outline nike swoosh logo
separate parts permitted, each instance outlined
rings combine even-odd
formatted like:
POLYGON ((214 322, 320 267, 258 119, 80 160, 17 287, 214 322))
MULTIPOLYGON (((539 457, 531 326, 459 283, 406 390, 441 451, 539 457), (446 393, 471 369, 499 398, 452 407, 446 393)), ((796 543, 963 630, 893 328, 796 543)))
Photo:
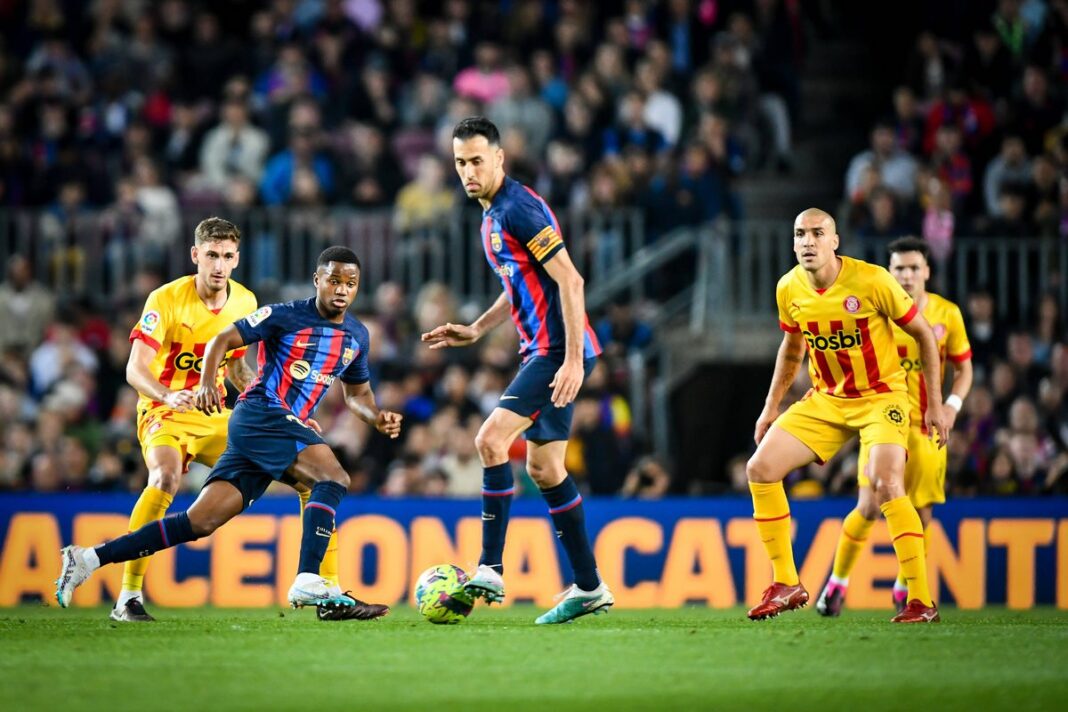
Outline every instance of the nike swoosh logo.
POLYGON ((294 345, 298 348, 307 348, 315 345, 315 342, 310 342, 297 340, 294 345))
POLYGON ((520 398, 518 396, 510 395, 503 395, 505 396, 501 396, 499 400, 503 400, 518 399, 520 398))

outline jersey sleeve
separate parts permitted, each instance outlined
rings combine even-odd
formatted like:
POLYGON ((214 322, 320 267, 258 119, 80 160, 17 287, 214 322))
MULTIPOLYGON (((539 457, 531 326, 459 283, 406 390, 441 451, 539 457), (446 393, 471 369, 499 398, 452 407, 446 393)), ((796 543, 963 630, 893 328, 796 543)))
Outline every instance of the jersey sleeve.
POLYGON ((275 304, 261 307, 242 319, 237 320, 234 324, 243 339, 245 346, 256 342, 268 340, 285 331, 287 316, 292 309, 290 304, 275 304))
POLYGON ((540 263, 546 263, 565 247, 554 217, 543 203, 532 195, 527 199, 518 200, 506 211, 502 224, 505 229, 519 240, 527 251, 540 263))
POLYGON ((792 333, 796 333, 800 331, 800 327, 790 314, 788 310, 789 294, 788 283, 784 280, 779 283, 776 289, 776 300, 778 309, 779 327, 785 332, 792 333))
POLYGON ((370 338, 366 327, 360 325, 355 331, 355 336, 358 346, 358 352, 346 368, 339 376, 344 383, 356 385, 368 382, 370 378, 368 359, 370 347, 370 338))
POLYGON ((873 276, 872 285, 874 302, 878 310, 889 317, 899 326, 903 327, 912 321, 918 312, 918 308, 914 301, 886 269, 878 268, 873 276))
MULTIPOLYGON (((257 311, 258 305, 255 295, 248 291, 243 310, 251 315, 257 311)), ((231 351, 228 355, 228 359, 239 359, 244 357, 248 350, 248 343, 247 339, 245 345, 231 351)))
POLYGON ((970 360, 973 355, 960 309, 956 305, 952 305, 948 316, 947 353, 948 360, 958 363, 970 360))
POLYGON ((129 337, 131 342, 138 340, 142 341, 158 352, 169 328, 171 315, 160 295, 159 290, 154 290, 149 296, 144 306, 142 314, 137 324, 132 330, 129 337))

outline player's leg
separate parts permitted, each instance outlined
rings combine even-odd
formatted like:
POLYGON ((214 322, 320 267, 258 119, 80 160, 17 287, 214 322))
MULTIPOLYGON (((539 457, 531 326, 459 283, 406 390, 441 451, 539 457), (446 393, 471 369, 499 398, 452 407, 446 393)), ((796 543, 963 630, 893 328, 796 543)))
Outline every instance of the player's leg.
POLYGON ((228 482, 209 481, 189 510, 153 521, 130 533, 92 548, 73 545, 62 549, 62 569, 57 584, 56 598, 61 607, 68 607, 76 587, 88 579, 92 572, 104 565, 123 562, 150 555, 160 550, 207 536, 224 523, 242 511, 242 492, 228 482))
POLYGON ((862 448, 858 460, 858 499, 856 507, 844 518, 837 546, 831 574, 816 603, 817 612, 822 615, 834 617, 840 615, 846 595, 850 573, 857 560, 867 544, 871 529, 880 513, 871 489, 870 479, 866 472, 869 458, 867 448, 862 448))
POLYGON ((482 548, 478 568, 465 587, 468 592, 491 603, 503 600, 504 591, 502 558, 514 489, 514 478, 509 458, 509 451, 515 439, 534 422, 528 417, 503 408, 496 408, 484 422, 475 438, 475 443, 483 468, 482 507, 482 548))
MULTIPOLYGON (((145 450, 145 460, 148 471, 148 481, 130 515, 128 531, 132 533, 147 524, 161 519, 166 513, 178 490, 185 467, 184 457, 178 437, 158 430, 154 435, 145 450)), ((144 609, 143 582, 149 562, 149 556, 125 562, 121 592, 110 614, 112 620, 130 622, 145 622, 154 620, 144 609)), ((169 425, 164 421, 163 429, 169 425)))
POLYGON ((907 582, 909 603, 904 612, 893 620, 903 622, 917 622, 938 621, 938 615, 929 591, 927 581, 923 526, 919 516, 905 492, 904 473, 907 451, 902 444, 876 443, 871 445, 871 475, 875 497, 886 520, 900 568, 907 582))
POLYGON ((820 394, 815 394, 792 405, 776 421, 761 441, 756 451, 747 464, 746 470, 753 501, 756 525, 773 568, 773 582, 764 592, 761 602, 748 611, 749 619, 760 620, 806 605, 809 597, 799 579, 792 552, 790 509, 782 482, 790 472, 815 460, 827 461, 853 434, 845 427, 837 407, 820 394))
MULTIPOLYGON (((605 612, 614 604, 614 597, 598 575, 595 558, 586 528, 583 500, 575 482, 566 471, 564 464, 567 440, 540 441, 528 440, 527 459, 528 473, 538 487, 549 509, 555 530, 563 545, 574 573, 574 584, 566 590, 559 603, 536 620, 540 624, 564 623, 587 614, 605 612)), ((544 430, 547 424, 540 421, 537 427, 544 430)), ((555 417, 562 414, 554 412, 549 417, 555 417)))
MULTIPOLYGON (((909 433, 909 457, 905 467, 905 489, 919 516, 924 530, 924 547, 925 553, 929 551, 929 531, 928 526, 932 518, 932 509, 934 504, 941 504, 945 502, 945 478, 947 455, 945 448, 939 448, 936 441, 928 438, 919 428, 912 427, 909 433)), ((894 585, 893 597, 896 610, 901 613, 907 604, 907 581, 900 570, 894 585)))
MULTIPOLYGON (((319 572, 320 576, 330 582, 337 592, 341 593, 338 571, 338 551, 337 532, 336 527, 332 533, 321 563, 319 572)), ((311 488, 297 482, 294 486, 298 496, 300 508, 300 515, 303 522, 304 511, 311 495, 311 488)))
POLYGON ((354 599, 337 595, 331 588, 332 584, 320 575, 322 562, 335 531, 336 510, 346 493, 349 483, 349 476, 341 466, 333 452, 324 442, 303 446, 286 473, 311 491, 302 513, 302 537, 297 576, 289 594, 289 601, 296 607, 321 603, 334 603, 351 606, 354 599))

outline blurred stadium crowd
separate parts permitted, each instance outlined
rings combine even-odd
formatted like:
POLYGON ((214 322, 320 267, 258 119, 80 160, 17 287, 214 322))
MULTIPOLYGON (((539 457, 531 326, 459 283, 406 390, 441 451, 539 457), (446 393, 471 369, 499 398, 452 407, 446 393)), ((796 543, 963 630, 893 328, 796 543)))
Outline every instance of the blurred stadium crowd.
MULTIPOLYGON (((402 231, 433 225, 464 202, 447 164, 450 131, 458 118, 483 112, 500 125, 510 174, 535 187, 556 210, 639 207, 648 240, 680 226, 743 218, 736 179, 754 171, 788 174, 798 117, 803 34, 798 0, 621 0, 610 2, 347 0, 160 0, 29 1, 0 4, 0 208, 41 210, 43 232, 62 245, 84 214, 104 219, 125 246, 184 244, 183 211, 214 211, 226 218, 258 206, 347 206, 393 210, 393 226, 402 231)), ((921 233, 943 261, 958 234, 1068 236, 1068 125, 1062 121, 1068 57, 1068 1, 999 0, 953 37, 921 33, 868 150, 850 164, 841 229, 860 240, 921 233)), ((17 257, 9 261, 0 291, 0 489, 140 491, 145 472, 133 430, 135 397, 124 381, 129 332, 147 295, 162 279, 152 268, 135 273, 119 299, 102 306, 91 296, 61 303, 34 277, 39 267, 17 257)), ((376 391, 385 406, 405 412, 408 435, 397 445, 369 433, 330 396, 317 416, 352 473, 354 490, 395 495, 476 495, 482 480, 472 436, 515 368, 513 335, 504 327, 476 352, 442 357, 417 346, 419 331, 466 315, 446 288, 430 283, 414 295, 389 282, 362 301, 372 336, 376 391)), ((1066 490, 1068 360, 1058 302, 1045 298, 1031 321, 1008 328, 996 319, 989 295, 976 294, 965 307, 980 376, 950 446, 950 481, 957 492, 1032 493, 1066 490)), ((643 496, 690 492, 691 477, 647 456, 631 435, 629 405, 621 393, 626 351, 647 345, 653 336, 626 304, 614 304, 596 322, 608 354, 580 396, 568 465, 591 493, 643 496)), ((796 475, 798 493, 849 490, 849 454, 825 467, 796 475)))

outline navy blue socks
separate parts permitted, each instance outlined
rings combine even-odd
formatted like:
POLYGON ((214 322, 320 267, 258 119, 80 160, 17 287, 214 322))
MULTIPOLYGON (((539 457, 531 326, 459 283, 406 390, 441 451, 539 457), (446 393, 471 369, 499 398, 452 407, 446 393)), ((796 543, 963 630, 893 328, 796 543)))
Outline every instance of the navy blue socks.
POLYGON ((600 585, 600 580, 596 570, 596 563, 586 530, 584 512, 581 495, 573 479, 568 475, 558 486, 541 490, 542 495, 549 507, 549 512, 553 520, 556 533, 566 551, 574 572, 575 582, 581 590, 592 591, 600 585))
POLYGON ((510 463, 506 462, 502 464, 484 468, 482 496, 482 553, 478 564, 494 567, 499 574, 503 572, 502 559, 511 503, 514 492, 514 480, 510 463))
POLYGON ((336 511, 347 490, 337 482, 329 481, 316 483, 311 491, 310 498, 304 509, 302 538, 298 568, 298 573, 310 573, 318 575, 320 571, 320 566, 334 528, 336 511))
POLYGON ((148 556, 158 551, 191 541, 196 540, 186 511, 148 523, 135 531, 99 546, 95 550, 102 566, 107 564, 123 562, 148 556))

